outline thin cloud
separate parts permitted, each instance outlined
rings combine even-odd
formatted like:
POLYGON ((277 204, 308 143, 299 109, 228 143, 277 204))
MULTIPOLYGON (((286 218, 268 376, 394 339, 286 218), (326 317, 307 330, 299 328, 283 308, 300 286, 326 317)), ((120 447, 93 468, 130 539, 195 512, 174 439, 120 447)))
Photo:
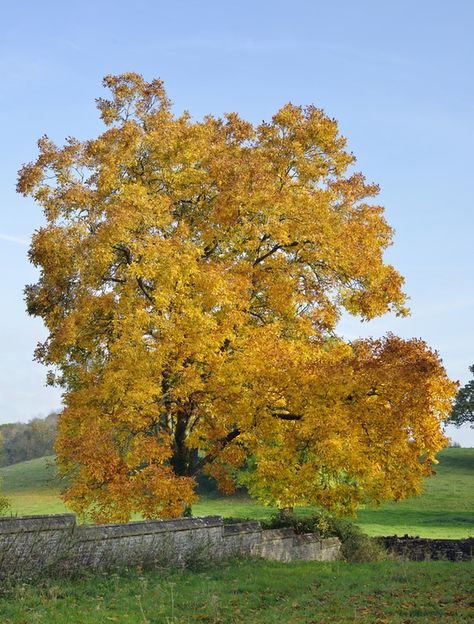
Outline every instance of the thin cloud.
POLYGON ((379 50, 376 55, 365 52, 355 47, 332 42, 305 40, 282 39, 268 40, 234 37, 214 37, 196 36, 198 37, 178 38, 157 41, 152 44, 153 49, 178 49, 205 50, 225 52, 258 53, 299 52, 316 51, 349 58, 353 60, 361 60, 373 63, 413 65, 413 60, 400 55, 388 54, 381 54, 379 50))
POLYGON ((25 246, 29 245, 29 241, 28 240, 23 238, 0 233, 0 240, 3 240, 17 244, 25 246))

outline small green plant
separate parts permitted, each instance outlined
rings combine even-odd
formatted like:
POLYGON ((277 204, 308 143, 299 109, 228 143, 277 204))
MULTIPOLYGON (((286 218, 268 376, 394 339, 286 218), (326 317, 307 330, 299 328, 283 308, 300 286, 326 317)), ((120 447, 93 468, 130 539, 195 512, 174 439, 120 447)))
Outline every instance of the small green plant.
MULTIPOLYGON (((5 515, 5 514, 8 510, 10 507, 10 503, 8 499, 0 494, 0 516, 5 515)), ((1 485, 1 477, 0 479, 0 487, 1 485)))
POLYGON ((9 508, 10 508, 10 504, 7 498, 2 496, 0 496, 0 516, 5 515, 9 508))

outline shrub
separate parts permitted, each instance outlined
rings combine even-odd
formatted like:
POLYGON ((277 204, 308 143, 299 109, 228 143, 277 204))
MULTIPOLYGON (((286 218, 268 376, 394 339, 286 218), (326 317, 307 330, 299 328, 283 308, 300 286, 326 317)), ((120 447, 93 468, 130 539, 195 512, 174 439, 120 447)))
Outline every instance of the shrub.
POLYGON ((342 544, 341 553, 346 561, 355 562, 368 562, 386 560, 388 555, 386 549, 374 539, 365 534, 357 525, 345 519, 335 517, 322 511, 310 516, 299 517, 291 513, 277 514, 268 521, 262 521, 263 528, 275 528, 292 527, 296 534, 317 533, 321 538, 332 537, 338 537, 342 544))

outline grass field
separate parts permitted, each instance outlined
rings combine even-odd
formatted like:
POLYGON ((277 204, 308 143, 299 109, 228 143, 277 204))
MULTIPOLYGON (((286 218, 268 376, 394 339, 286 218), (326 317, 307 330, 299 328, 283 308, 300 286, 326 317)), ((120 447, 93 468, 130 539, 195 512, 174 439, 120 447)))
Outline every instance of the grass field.
POLYGON ((472 566, 468 563, 432 562, 427 563, 389 562, 362 564, 307 562, 285 564, 270 562, 238 561, 211 570, 131 572, 120 575, 104 575, 72 581, 58 580, 45 580, 38 584, 17 586, 0 594, 1 624, 103 624, 107 622, 138 624, 183 624, 200 622, 214 624, 344 624, 349 623, 372 624, 426 624, 430 623, 459 624, 473 623, 474 603, 472 599, 472 566))
MULTIPOLYGON (((474 536, 474 449, 450 448, 440 452, 437 474, 426 481, 423 495, 397 503, 384 504, 379 510, 365 509, 359 511, 357 522, 369 535, 419 535, 425 537, 459 537, 474 536)), ((11 502, 11 513, 19 515, 54 513, 63 513, 67 510, 59 498, 60 484, 54 468, 54 457, 25 462, 0 469, 0 475, 3 479, 2 490, 11 502)), ((276 510, 255 504, 245 496, 238 495, 224 498, 210 497, 202 499, 193 508, 194 515, 217 515, 258 519, 270 517, 276 510)))
MULTIPOLYGON (((422 562, 389 561, 366 564, 347 563, 297 562, 289 564, 248 560, 221 564, 212 569, 143 571, 133 570, 119 574, 103 574, 71 580, 46 578, 39 581, 0 587, 0 624, 102 624, 108 622, 123 624, 184 624, 200 622, 212 624, 376 624, 467 624, 474 621, 474 603, 472 596, 473 564, 442 561, 422 562)), ((437 475, 427 481, 424 494, 418 498, 384 506, 379 510, 361 510, 357 522, 370 534, 416 534, 425 536, 452 537, 474 535, 474 449, 447 449, 441 453, 437 475)), ((43 458, 0 469, 4 493, 10 498, 13 514, 61 513, 66 510, 59 497, 61 484, 56 474, 53 458, 43 458)), ((261 518, 270 516, 275 510, 262 507, 242 495, 226 498, 206 498, 193 507, 194 515, 220 514, 225 516, 261 518)))

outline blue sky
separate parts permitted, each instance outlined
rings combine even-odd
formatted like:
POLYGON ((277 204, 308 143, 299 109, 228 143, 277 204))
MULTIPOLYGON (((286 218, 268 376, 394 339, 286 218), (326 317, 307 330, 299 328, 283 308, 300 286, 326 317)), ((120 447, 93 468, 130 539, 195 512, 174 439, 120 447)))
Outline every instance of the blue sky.
MULTIPOLYGON (((367 324, 345 317, 340 329, 349 339, 359 335, 381 335, 391 330, 405 337, 421 337, 438 350, 451 377, 465 383, 469 377, 468 366, 474 362, 473 194, 472 151, 474 132, 474 41, 474 3, 468 0, 334 1, 273 0, 228 2, 209 0, 168 2, 145 0, 136 5, 120 0, 23 2, 3 4, 0 40, 0 95, 1 119, 0 302, 0 422, 30 419, 60 406, 60 392, 44 386, 45 369, 31 360, 34 346, 45 334, 40 321, 27 317, 22 297, 23 286, 35 280, 35 271, 27 262, 27 240, 42 221, 39 208, 15 193, 16 173, 21 164, 36 157, 36 141, 44 132, 60 143, 68 134, 83 139, 97 135, 101 128, 93 99, 105 95, 100 83, 104 74, 137 71, 147 78, 162 77, 177 112, 187 109, 196 117, 234 110, 255 123, 270 117, 283 103, 316 104, 337 120, 358 160, 357 167, 371 181, 379 182, 387 219, 396 231, 394 244, 386 256, 404 275, 413 315, 406 320, 387 316, 367 324)), ((449 434, 464 445, 474 447, 474 431, 450 429, 449 434)))

